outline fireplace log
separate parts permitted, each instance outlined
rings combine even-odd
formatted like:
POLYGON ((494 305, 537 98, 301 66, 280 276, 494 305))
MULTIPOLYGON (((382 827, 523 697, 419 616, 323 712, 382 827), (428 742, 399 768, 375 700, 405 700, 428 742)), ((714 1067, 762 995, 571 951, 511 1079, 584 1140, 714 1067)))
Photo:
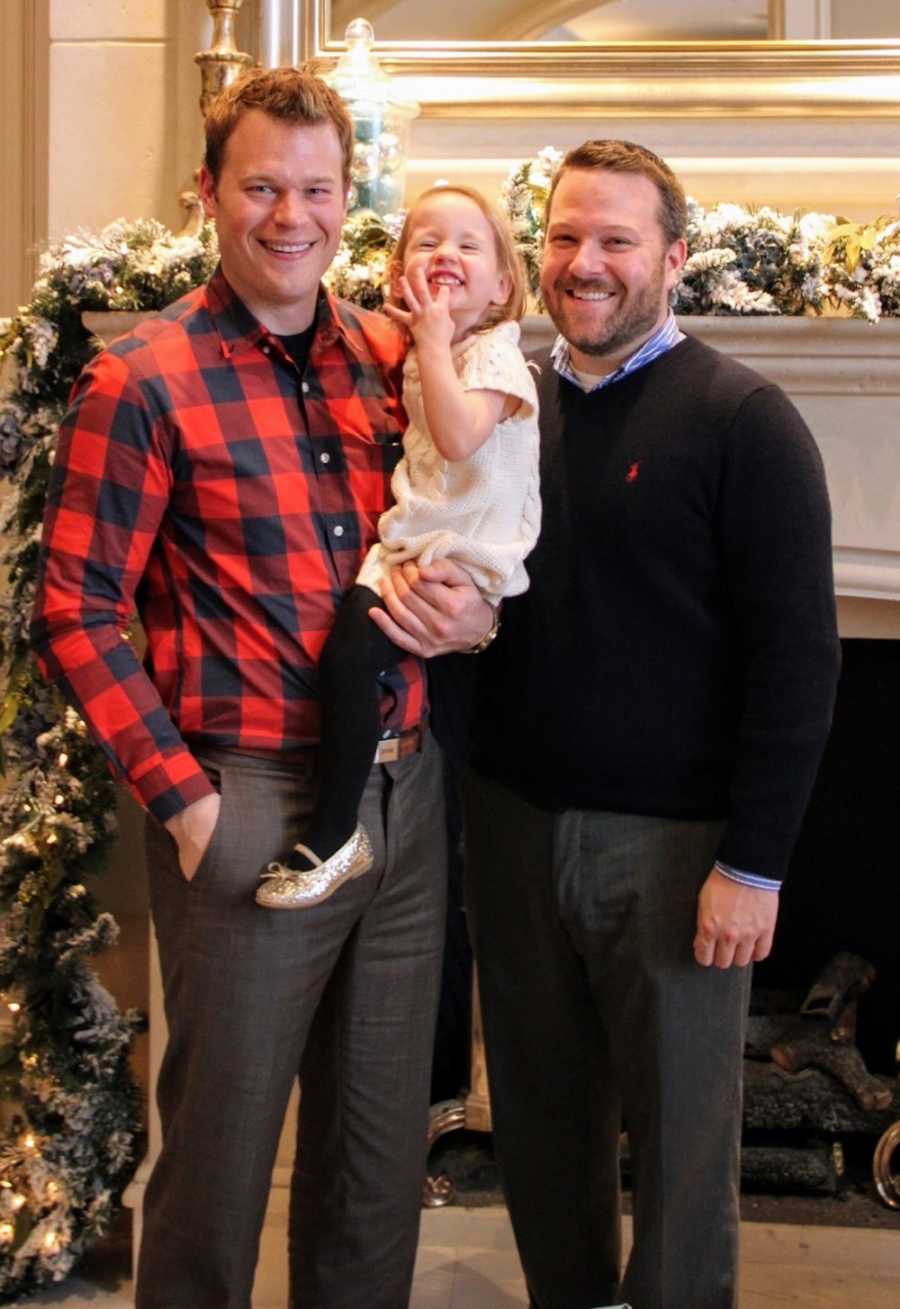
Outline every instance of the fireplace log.
POLYGON ((838 1142, 831 1144, 820 1142, 806 1147, 744 1144, 741 1149, 741 1189, 834 1195, 837 1191, 840 1177, 843 1171, 842 1153, 838 1142))
MULTIPOLYGON (((819 1137, 794 1145, 749 1139, 742 1141, 740 1155, 742 1190, 835 1195, 844 1170, 843 1148, 838 1140, 825 1140, 819 1137)), ((629 1185, 633 1182, 632 1160, 628 1138, 625 1133, 620 1144, 620 1160, 623 1180, 629 1185)))
POLYGON ((746 1053, 750 1058, 769 1058, 786 1071, 796 1074, 812 1067, 828 1073, 850 1092, 861 1109, 868 1111, 885 1109, 891 1102, 892 1092, 883 1081, 869 1072, 855 1043, 857 998, 871 985, 875 975, 875 968, 864 959, 848 952, 840 952, 833 957, 818 976, 809 991, 798 1015, 756 1015, 749 1019, 746 1053))
POLYGON ((892 1091, 882 1080, 869 1072, 857 1047, 853 1044, 834 1040, 827 1025, 807 1022, 807 1030, 796 1029, 788 1036, 781 1039, 771 1049, 772 1060, 786 1071, 796 1074, 812 1067, 829 1073, 850 1092, 861 1109, 868 1111, 885 1109, 891 1104, 892 1091))
MULTIPOLYGON (((772 1058, 772 1048, 784 1041, 788 1042, 797 1037, 802 1038, 810 1034, 810 1022, 795 1015, 788 1014, 774 1015, 767 1014, 749 1016, 745 1046, 745 1056, 752 1059, 767 1060, 772 1058)), ((832 1041, 852 1045, 856 1035, 856 1000, 851 1000, 839 1015, 835 1025, 829 1028, 829 1034, 832 1041)))
POLYGON ((875 977, 875 967, 859 956, 846 952, 838 952, 823 969, 811 987, 797 1015, 784 1013, 750 1015, 746 1051, 749 1058, 769 1059, 774 1046, 785 1040, 791 1040, 809 1030, 808 1024, 815 1024, 817 1030, 826 1025, 833 1041, 849 1043, 856 1039, 856 1003, 859 996, 870 987, 875 977))
POLYGON ((749 1019, 745 1051, 749 1060, 771 1060, 786 1072, 798 1073, 810 1068, 818 1069, 835 1078, 854 1098, 861 1109, 867 1112, 884 1109, 891 1103, 892 1092, 883 1080, 868 1072, 858 1048, 842 1034, 855 1029, 852 1011, 855 1001, 841 1011, 841 1039, 836 1038, 836 1029, 830 1028, 824 1020, 785 1015, 779 1016, 754 1015, 749 1019))
POLYGON ((825 1020, 833 1030, 843 1028, 844 1012, 850 1003, 870 987, 876 976, 875 967, 862 957, 843 951, 835 955, 824 968, 813 984, 800 1010, 801 1015, 812 1019, 825 1020))
POLYGON ((867 1134, 876 1137, 887 1130, 900 1116, 900 1083, 881 1082, 885 1089, 893 1088, 893 1100, 888 1107, 868 1111, 860 1108, 853 1097, 827 1073, 811 1068, 797 1074, 787 1073, 775 1064, 745 1059, 744 1064, 744 1128, 748 1131, 782 1132, 794 1130, 834 1135, 867 1134))
POLYGON ((771 1060, 771 1051, 773 1046, 783 1039, 787 1038, 798 1023, 798 1016, 789 1014, 773 1015, 752 1015, 748 1018, 745 1046, 745 1056, 750 1059, 767 1061, 771 1060))

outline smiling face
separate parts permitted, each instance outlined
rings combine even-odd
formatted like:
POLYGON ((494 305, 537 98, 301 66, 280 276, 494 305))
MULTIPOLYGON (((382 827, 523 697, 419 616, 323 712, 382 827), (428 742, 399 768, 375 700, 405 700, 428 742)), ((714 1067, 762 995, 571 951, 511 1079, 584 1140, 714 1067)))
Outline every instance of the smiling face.
POLYGON ((449 190, 431 193, 416 205, 410 218, 402 260, 402 271, 408 276, 419 269, 423 272, 432 295, 442 286, 449 287, 449 312, 455 326, 454 341, 458 341, 483 322, 492 306, 505 304, 511 292, 511 278, 499 266, 496 237, 488 220, 476 202, 468 196, 449 190))
POLYGON ((223 272, 232 288, 258 320, 275 333, 289 334, 304 330, 313 320, 319 284, 337 249, 346 212, 346 187, 342 175, 342 153, 335 126, 330 122, 297 126, 255 109, 245 112, 227 141, 218 183, 204 167, 200 177, 200 189, 207 215, 216 221, 223 272))
POLYGON ((612 371, 654 333, 667 317, 670 290, 676 285, 687 252, 683 239, 667 244, 659 219, 659 195, 653 183, 640 173, 617 172, 602 168, 570 169, 561 176, 552 199, 542 260, 541 287, 544 302, 557 328, 569 343, 574 367, 596 375, 612 371))

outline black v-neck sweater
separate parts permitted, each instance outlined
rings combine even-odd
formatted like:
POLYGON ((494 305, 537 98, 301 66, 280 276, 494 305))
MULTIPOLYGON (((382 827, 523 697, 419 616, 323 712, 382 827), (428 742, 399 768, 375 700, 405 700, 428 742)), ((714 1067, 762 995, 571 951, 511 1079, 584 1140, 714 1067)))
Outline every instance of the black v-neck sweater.
POLYGON ((615 384, 589 394, 557 376, 546 354, 540 357, 543 531, 528 564, 530 590, 505 604, 501 635, 480 661, 473 730, 475 767, 547 810, 576 808, 686 818, 727 818, 719 859, 736 867, 772 878, 783 878, 828 732, 839 666, 832 573, 829 507, 820 455, 801 417, 778 387, 695 339, 687 338, 660 358, 615 384))

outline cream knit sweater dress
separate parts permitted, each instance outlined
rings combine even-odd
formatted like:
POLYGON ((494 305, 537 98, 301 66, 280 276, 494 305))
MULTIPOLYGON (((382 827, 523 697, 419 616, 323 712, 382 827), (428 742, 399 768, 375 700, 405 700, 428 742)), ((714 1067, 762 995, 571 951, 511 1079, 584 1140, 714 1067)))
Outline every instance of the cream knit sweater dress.
POLYGON ((465 390, 496 390, 520 399, 520 408, 511 418, 501 421, 480 448, 468 458, 451 462, 444 459, 428 434, 415 349, 411 350, 404 364, 403 400, 410 423, 403 439, 404 454, 391 477, 395 504, 379 518, 380 542, 371 548, 356 581, 380 593, 381 578, 394 566, 412 558, 423 565, 447 557, 464 567, 486 599, 494 603, 527 590, 528 578, 522 562, 535 544, 540 527, 539 446, 536 386, 519 348, 519 325, 506 321, 486 332, 473 334, 451 348, 455 368, 465 390))

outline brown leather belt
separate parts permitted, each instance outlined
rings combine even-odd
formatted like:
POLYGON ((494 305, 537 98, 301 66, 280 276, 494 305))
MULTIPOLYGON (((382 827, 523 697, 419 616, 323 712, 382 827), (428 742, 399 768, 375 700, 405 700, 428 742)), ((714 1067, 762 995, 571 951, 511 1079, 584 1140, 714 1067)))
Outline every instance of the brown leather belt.
POLYGON ((374 763, 381 764, 397 761, 421 750, 424 742, 426 728, 424 724, 420 724, 397 735, 381 740, 377 746, 374 758, 374 763))
MULTIPOLYGON (((198 758, 214 760, 220 756, 236 755, 256 759, 276 765, 287 765, 298 768, 302 774, 312 776, 317 766, 319 746, 300 747, 290 751, 224 748, 217 750, 200 741, 189 743, 198 758)), ((422 723, 395 735, 382 739, 377 746, 373 763, 380 764, 395 762, 422 750, 427 728, 426 724, 422 723)))

